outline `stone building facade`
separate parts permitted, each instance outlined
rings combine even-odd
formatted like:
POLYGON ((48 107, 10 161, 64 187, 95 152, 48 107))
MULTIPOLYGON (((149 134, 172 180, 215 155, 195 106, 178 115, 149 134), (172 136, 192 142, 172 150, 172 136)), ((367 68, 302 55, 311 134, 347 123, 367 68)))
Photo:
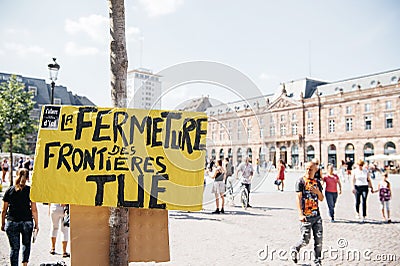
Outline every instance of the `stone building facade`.
POLYGON ((400 119, 400 69, 334 82, 326 82, 307 78, 282 84, 275 95, 264 95, 259 97, 207 108, 209 118, 207 148, 207 156, 217 158, 230 157, 236 165, 246 157, 258 158, 263 163, 270 162, 275 165, 278 159, 283 159, 291 167, 300 166, 313 158, 318 158, 322 164, 333 163, 335 167, 340 166, 341 161, 349 158, 354 161, 376 154, 387 154, 400 153, 400 131, 397 126, 400 119))

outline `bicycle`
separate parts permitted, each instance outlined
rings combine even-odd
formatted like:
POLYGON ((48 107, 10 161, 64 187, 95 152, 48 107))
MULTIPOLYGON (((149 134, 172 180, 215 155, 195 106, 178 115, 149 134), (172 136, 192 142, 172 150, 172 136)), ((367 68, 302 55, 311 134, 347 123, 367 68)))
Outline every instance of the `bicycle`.
POLYGON ((249 198, 248 192, 244 183, 241 183, 240 190, 240 199, 242 207, 243 208, 246 210, 248 206, 248 196, 249 198))
POLYGON ((227 202, 232 206, 234 206, 234 186, 232 178, 234 177, 230 176, 227 180, 226 185, 226 192, 225 194, 227 198, 227 202))

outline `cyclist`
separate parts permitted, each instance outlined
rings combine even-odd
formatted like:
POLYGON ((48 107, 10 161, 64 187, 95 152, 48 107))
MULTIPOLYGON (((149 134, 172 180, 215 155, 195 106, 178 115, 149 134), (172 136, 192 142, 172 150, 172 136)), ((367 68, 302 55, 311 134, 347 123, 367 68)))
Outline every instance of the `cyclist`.
POLYGON ((249 203, 251 185, 251 181, 253 177, 254 170, 249 157, 247 157, 245 163, 242 164, 238 166, 236 178, 237 177, 238 178, 239 171, 240 172, 242 172, 242 185, 244 185, 248 193, 248 198, 247 207, 252 207, 249 203))

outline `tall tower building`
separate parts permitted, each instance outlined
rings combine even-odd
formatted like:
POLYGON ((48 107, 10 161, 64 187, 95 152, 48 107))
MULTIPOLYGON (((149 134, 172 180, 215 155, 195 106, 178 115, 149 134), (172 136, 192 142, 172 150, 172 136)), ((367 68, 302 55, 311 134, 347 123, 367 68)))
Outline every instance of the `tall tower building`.
POLYGON ((148 69, 141 68, 129 71, 128 70, 127 83, 127 89, 128 105, 130 108, 147 109, 161 109, 161 86, 160 75, 154 74, 148 69))

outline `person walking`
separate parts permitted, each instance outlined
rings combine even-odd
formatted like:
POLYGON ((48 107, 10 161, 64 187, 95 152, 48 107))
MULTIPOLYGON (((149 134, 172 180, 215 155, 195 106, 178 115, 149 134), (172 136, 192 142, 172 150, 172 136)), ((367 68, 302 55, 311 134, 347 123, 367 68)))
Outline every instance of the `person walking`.
POLYGON ((346 176, 346 174, 347 168, 346 162, 343 160, 341 160, 340 171, 340 176, 341 180, 345 183, 346 182, 346 178, 347 175, 347 180, 348 182, 349 180, 348 181, 348 176, 347 174, 346 176))
POLYGON ((367 214, 367 203, 368 189, 371 189, 371 193, 375 193, 374 192, 372 184, 368 170, 364 168, 364 161, 360 159, 357 163, 357 167, 352 171, 351 176, 351 186, 355 195, 355 199, 356 201, 355 205, 356 211, 356 218, 360 220, 360 216, 359 209, 361 200, 362 198, 362 222, 366 222, 365 221, 367 214))
MULTIPOLYGON (((1 163, 2 173, 2 182, 4 183, 6 182, 6 178, 5 180, 7 174, 9 170, 9 165, 7 159, 4 158, 2 164, 1 163)), ((9 178, 10 180, 11 182, 11 178, 9 178)))
POLYGON ((278 164, 277 175, 276 180, 278 180, 277 185, 277 189, 282 191, 283 193, 284 188, 285 170, 285 165, 282 159, 281 158, 278 162, 278 164), (281 185, 281 190, 280 188, 281 185))
POLYGON ((260 161, 258 157, 256 160, 256 171, 259 176, 260 173, 260 161))
POLYGON ((225 183, 224 178, 225 180, 225 174, 222 165, 222 160, 218 160, 216 166, 215 170, 212 172, 211 176, 214 180, 212 191, 215 195, 216 201, 216 210, 211 213, 216 214, 224 213, 224 199, 225 187, 225 183), (221 208, 219 207, 219 203, 221 200, 221 208))
POLYGON ((390 202, 392 195, 390 182, 388 180, 388 174, 386 171, 383 175, 383 179, 379 182, 378 187, 379 195, 379 199, 381 203, 382 209, 382 217, 384 222, 386 221, 391 224, 390 211, 390 202), (387 217, 387 221, 386 218, 385 213, 385 209, 386 207, 387 217))
POLYGON ((65 225, 63 221, 64 219, 65 213, 65 209, 66 205, 64 204, 56 204, 53 203, 49 204, 49 215, 51 219, 51 248, 50 252, 51 256, 56 254, 55 250, 56 242, 58 231, 61 231, 62 235, 62 241, 63 257, 65 258, 70 257, 70 255, 67 251, 67 246, 69 238, 69 225, 65 225))
POLYGON ((247 207, 252 207, 249 203, 251 186, 251 182, 253 177, 254 171, 251 161, 249 157, 247 157, 245 163, 244 163, 240 165, 239 166, 237 170, 237 179, 238 177, 239 172, 242 172, 242 185, 244 185, 248 193, 248 198, 247 207))
POLYGON ((332 164, 328 164, 327 169, 327 173, 328 174, 323 177, 323 181, 326 185, 325 190, 325 196, 329 211, 329 214, 331 218, 331 222, 335 222, 334 215, 334 211, 337 199, 339 193, 339 195, 342 193, 342 186, 340 180, 340 178, 334 173, 332 164), (339 192, 338 191, 338 186, 339 188, 339 192))
POLYGON ((321 180, 323 176, 323 175, 320 163, 318 159, 317 158, 313 158, 315 159, 312 159, 312 163, 313 161, 315 168, 316 166, 315 174, 314 178, 320 181, 321 181, 321 180))
POLYGON ((33 231, 39 232, 38 215, 36 204, 30 200, 30 186, 26 185, 26 182, 29 176, 29 171, 26 169, 18 169, 17 176, 14 186, 11 186, 5 193, 3 199, 3 205, 1 219, 1 230, 6 232, 10 246, 10 258, 11 266, 17 266, 18 264, 19 251, 20 247, 20 237, 22 237, 22 265, 26 266, 29 261, 31 246, 31 239, 33 231))
POLYGON ((309 162, 304 166, 306 167, 305 174, 297 180, 295 187, 296 194, 296 204, 299 215, 299 219, 301 223, 300 229, 301 233, 301 240, 290 248, 290 254, 293 261, 297 263, 300 249, 309 243, 312 234, 314 238, 314 252, 315 260, 314 258, 315 265, 321 265, 322 238, 323 234, 323 227, 319 209, 319 201, 323 201, 324 197, 322 191, 322 186, 319 180, 314 177, 316 168, 313 162, 309 162))

